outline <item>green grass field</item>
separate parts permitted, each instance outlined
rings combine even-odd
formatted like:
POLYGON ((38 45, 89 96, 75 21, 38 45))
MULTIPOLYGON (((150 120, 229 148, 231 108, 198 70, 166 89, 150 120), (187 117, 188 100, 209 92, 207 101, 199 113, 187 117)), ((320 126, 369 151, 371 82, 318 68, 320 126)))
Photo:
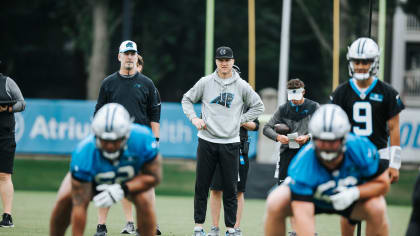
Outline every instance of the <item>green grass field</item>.
MULTIPOLYGON (((0 228, 0 236, 42 236, 48 235, 48 225, 50 213, 55 200, 55 192, 68 169, 68 159, 38 160, 16 158, 15 163, 15 172, 13 176, 14 185, 16 189, 13 210, 14 223, 16 227, 12 229, 6 229, 0 228)), ((194 162, 183 160, 165 160, 163 165, 164 173, 164 179, 157 189, 157 207, 158 221, 164 235, 179 236, 190 235, 193 227, 193 196, 195 176, 194 162)), ((395 236, 404 235, 411 211, 410 205, 412 188, 419 170, 402 171, 399 183, 392 185, 391 190, 387 195, 387 201, 390 205, 388 209, 391 228, 390 235, 395 236)), ((265 204, 264 200, 246 199, 244 214, 241 227, 247 236, 256 236, 263 235, 263 219, 265 204)), ((320 215, 317 219, 317 231, 320 236, 326 235, 331 236, 339 235, 339 220, 338 216, 320 215)), ((121 207, 118 203, 111 211, 108 220, 109 235, 119 235, 121 229, 125 223, 121 207)), ((89 214, 86 235, 93 235, 96 228, 97 213, 95 208, 92 204, 89 209, 89 214)), ((205 227, 206 231, 210 229, 210 211, 208 211, 205 227)), ((220 221, 220 225, 224 225, 223 216, 220 221)))
MULTIPOLYGON (((15 227, 10 229, 4 228, 0 228, 0 235, 9 236, 44 236, 48 235, 48 225, 50 213, 56 196, 54 192, 16 191, 14 202, 14 210, 13 214, 15 227)), ((193 197, 169 196, 157 196, 157 211, 158 219, 163 235, 172 236, 178 236, 191 235, 193 226, 193 197)), ((244 214, 241 228, 243 229, 244 235, 255 236, 263 235, 263 219, 265 204, 265 200, 247 200, 245 204, 244 214)), ((391 226, 390 235, 397 236, 404 235, 408 222, 411 208, 407 206, 390 206, 388 209, 391 226)), ((339 235, 339 219, 337 216, 321 215, 316 217, 317 230, 319 236, 329 235, 339 235)), ((110 236, 119 235, 121 229, 125 223, 121 206, 118 204, 113 206, 110 212, 107 223, 110 236)), ((84 235, 93 235, 96 228, 96 208, 91 204, 89 208, 87 228, 84 235)), ((210 227, 210 220, 208 212, 205 228, 207 231, 210 227)), ((219 224, 224 225, 223 217, 219 224)), ((69 230, 66 235, 71 235, 69 230)))

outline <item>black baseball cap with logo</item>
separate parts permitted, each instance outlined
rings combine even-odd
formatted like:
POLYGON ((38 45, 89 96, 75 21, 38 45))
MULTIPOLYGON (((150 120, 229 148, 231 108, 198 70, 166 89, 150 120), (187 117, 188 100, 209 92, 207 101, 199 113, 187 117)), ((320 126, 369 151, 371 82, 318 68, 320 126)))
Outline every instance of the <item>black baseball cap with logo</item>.
POLYGON ((218 59, 232 59, 234 58, 232 49, 230 47, 224 46, 222 46, 216 49, 216 53, 215 58, 218 59))

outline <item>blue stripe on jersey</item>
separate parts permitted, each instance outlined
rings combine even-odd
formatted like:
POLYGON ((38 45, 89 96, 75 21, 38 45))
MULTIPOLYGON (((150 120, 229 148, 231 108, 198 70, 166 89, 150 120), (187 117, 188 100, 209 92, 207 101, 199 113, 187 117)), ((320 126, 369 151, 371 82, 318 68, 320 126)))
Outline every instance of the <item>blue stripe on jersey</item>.
MULTIPOLYGON (((363 98, 362 98, 361 94, 362 94, 356 85, 356 82, 354 78, 350 79, 349 83, 352 88, 354 91, 360 98, 365 99, 363 98)), ((371 85, 370 85, 364 94, 366 95, 370 93, 376 85, 378 80, 375 76, 371 85)))

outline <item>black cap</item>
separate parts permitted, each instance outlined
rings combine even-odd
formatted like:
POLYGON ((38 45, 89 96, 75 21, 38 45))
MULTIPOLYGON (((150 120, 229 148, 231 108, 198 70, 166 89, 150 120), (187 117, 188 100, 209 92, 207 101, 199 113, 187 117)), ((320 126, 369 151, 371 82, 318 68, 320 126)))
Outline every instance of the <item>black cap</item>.
POLYGON ((231 48, 229 47, 223 46, 216 49, 216 53, 215 58, 218 59, 233 59, 233 52, 231 48))

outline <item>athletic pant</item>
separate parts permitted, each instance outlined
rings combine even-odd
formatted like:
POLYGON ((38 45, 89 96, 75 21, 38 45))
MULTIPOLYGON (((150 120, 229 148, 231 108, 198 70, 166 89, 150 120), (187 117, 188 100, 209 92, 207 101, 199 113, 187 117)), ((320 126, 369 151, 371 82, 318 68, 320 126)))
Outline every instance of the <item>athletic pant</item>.
POLYGON ((279 173, 278 184, 280 185, 285 179, 288 175, 288 168, 293 157, 297 154, 300 149, 286 149, 280 154, 279 169, 279 173))
POLYGON ((221 144, 209 142, 199 138, 198 142, 195 193, 194 198, 194 219, 196 224, 203 224, 205 221, 209 189, 215 170, 217 164, 220 164, 221 171, 223 178, 223 201, 225 221, 226 227, 233 227, 236 222, 237 202, 237 185, 238 175, 239 151, 240 143, 221 144))
MULTIPOLYGON (((248 147, 245 150, 244 146, 248 146, 250 144, 246 140, 245 142, 241 142, 240 150, 239 171, 239 180, 237 184, 237 191, 240 192, 244 193, 246 188, 246 183, 248 174, 249 166, 248 147)), ((219 191, 223 191, 223 181, 220 167, 219 163, 216 167, 211 184, 210 189, 213 190, 219 191)))
POLYGON ((406 234, 406 236, 416 236, 420 235, 420 174, 419 174, 416 181, 413 193, 412 204, 412 212, 408 228, 406 234))

